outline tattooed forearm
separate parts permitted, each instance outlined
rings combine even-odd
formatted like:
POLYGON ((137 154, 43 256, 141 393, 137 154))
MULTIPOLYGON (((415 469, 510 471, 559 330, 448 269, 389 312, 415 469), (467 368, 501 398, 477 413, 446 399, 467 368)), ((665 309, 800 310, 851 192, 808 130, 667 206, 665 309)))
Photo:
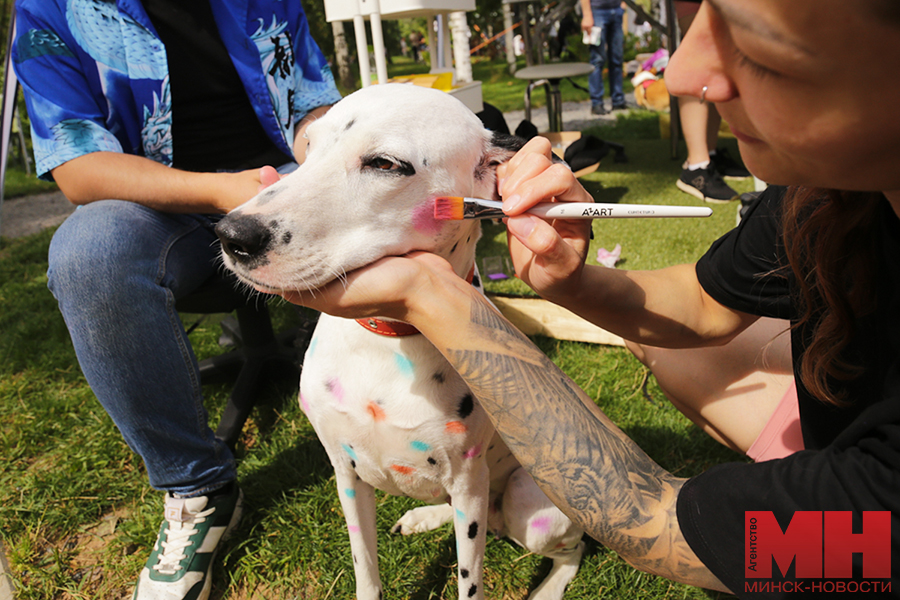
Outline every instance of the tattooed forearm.
POLYGON ((591 535, 643 570, 697 585, 723 589, 688 547, 679 530, 675 513, 675 502, 683 481, 666 472, 610 421, 586 395, 534 345, 481 298, 474 301, 471 317, 478 349, 446 348, 445 354, 483 404, 505 441, 548 496, 591 535))

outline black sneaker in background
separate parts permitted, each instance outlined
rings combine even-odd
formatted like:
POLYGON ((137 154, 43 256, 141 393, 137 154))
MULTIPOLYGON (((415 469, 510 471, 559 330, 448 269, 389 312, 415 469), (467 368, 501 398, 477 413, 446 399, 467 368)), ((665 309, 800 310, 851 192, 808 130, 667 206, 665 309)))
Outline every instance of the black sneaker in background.
POLYGON ((678 188, 706 202, 715 203, 726 203, 732 201, 738 196, 737 192, 725 183, 712 162, 711 161, 707 167, 693 170, 683 169, 681 175, 676 183, 678 188))

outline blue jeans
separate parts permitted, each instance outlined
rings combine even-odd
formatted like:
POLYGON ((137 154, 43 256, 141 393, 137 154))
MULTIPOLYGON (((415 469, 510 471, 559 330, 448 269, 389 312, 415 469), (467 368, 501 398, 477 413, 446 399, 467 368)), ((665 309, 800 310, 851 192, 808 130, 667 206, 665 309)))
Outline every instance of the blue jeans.
POLYGON ((226 445, 214 437, 203 402, 198 363, 174 304, 177 299, 192 292, 220 269, 219 244, 213 228, 219 216, 163 213, 131 202, 108 199, 81 206, 58 228, 49 249, 49 288, 57 300, 74 345, 79 364, 92 390, 121 432, 127 444, 143 458, 152 487, 189 496, 203 495, 236 479, 234 459, 226 445))
POLYGON ((604 91, 603 70, 605 64, 608 68, 611 101, 614 106, 624 105, 625 101, 623 89, 623 67, 624 45, 623 20, 624 12, 623 8, 605 9, 593 8, 592 12, 594 19, 594 26, 602 28, 601 41, 600 45, 594 46, 589 46, 590 64, 594 66, 594 71, 588 76, 589 89, 592 106, 599 106, 603 104, 604 91))

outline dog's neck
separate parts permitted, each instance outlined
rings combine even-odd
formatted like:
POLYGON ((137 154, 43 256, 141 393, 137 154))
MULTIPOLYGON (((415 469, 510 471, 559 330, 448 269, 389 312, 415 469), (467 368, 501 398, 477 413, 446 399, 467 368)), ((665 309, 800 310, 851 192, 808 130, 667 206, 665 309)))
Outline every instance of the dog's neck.
POLYGON ((447 241, 442 249, 437 249, 435 253, 445 258, 460 277, 467 277, 475 265, 476 246, 482 234, 481 222, 477 220, 467 220, 458 223, 462 224, 453 239, 447 241))

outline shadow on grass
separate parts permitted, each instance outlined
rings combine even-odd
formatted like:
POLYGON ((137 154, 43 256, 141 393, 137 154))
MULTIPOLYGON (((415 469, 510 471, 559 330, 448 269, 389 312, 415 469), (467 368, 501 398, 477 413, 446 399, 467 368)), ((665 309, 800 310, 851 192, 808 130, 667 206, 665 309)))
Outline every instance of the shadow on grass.
POLYGON ((691 477, 700 474, 714 465, 729 462, 747 462, 746 458, 718 443, 697 427, 688 428, 686 432, 675 431, 666 427, 655 427, 640 425, 630 425, 623 428, 627 435, 633 440, 662 467, 679 477, 691 477))
MULTIPOLYGON (((457 578, 457 571, 455 567, 457 563, 457 558, 454 543, 446 543, 439 544, 439 552, 424 568, 419 582, 415 585, 415 589, 408 596, 410 600, 431 600, 442 597, 442 591, 448 588, 457 578)), ((450 540, 456 540, 452 535, 450 540)))
POLYGON ((619 203, 625 195, 629 192, 629 188, 625 187, 606 187, 600 181, 592 180, 580 180, 583 186, 597 203, 619 203))

